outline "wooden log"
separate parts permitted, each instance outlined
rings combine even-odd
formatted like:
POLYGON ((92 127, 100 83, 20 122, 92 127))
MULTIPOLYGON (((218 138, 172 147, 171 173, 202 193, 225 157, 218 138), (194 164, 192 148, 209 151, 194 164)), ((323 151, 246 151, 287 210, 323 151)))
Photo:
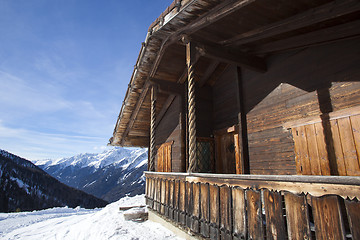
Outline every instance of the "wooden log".
POLYGON ((308 207, 305 195, 297 195, 287 192, 284 193, 286 211, 287 227, 288 233, 288 237, 290 240, 297 239, 311 239, 311 235, 309 221, 308 207))
POLYGON ((231 188, 225 185, 220 187, 220 234, 221 240, 231 240, 232 238, 232 221, 231 200, 231 188))
POLYGON ((220 235, 219 228, 220 219, 219 212, 220 204, 219 187, 216 185, 211 185, 213 184, 209 185, 210 197, 210 239, 215 240, 220 239, 220 235))
POLYGON ((330 239, 336 240, 345 239, 344 229, 343 222, 340 209, 339 200, 337 196, 327 196, 323 197, 311 197, 315 230, 316 239, 327 239, 332 240, 330 239))
POLYGON ((233 230, 234 240, 236 240, 245 239, 247 234, 246 221, 246 210, 245 191, 241 188, 237 187, 233 187, 232 190, 232 200, 233 230))
POLYGON ((349 225, 352 237, 352 239, 360 239, 360 202, 356 201, 353 201, 345 200, 346 211, 347 213, 349 225))
POLYGON ((207 183, 200 183, 200 232, 203 237, 208 238, 210 237, 210 228, 209 230, 210 224, 210 203, 209 188, 209 184, 207 183))
POLYGON ((246 191, 247 202, 248 226, 247 224, 248 230, 248 235, 249 239, 263 239, 264 237, 264 226, 262 220, 262 212, 261 201, 260 192, 250 189, 246 191))

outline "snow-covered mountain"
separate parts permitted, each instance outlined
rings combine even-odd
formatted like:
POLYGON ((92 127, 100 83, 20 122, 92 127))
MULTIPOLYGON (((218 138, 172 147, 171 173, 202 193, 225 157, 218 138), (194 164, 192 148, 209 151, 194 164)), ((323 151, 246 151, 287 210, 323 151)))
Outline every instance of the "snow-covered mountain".
POLYGON ((66 184, 108 201, 113 202, 127 195, 132 196, 143 193, 145 180, 143 172, 147 169, 147 149, 135 148, 125 148, 115 147, 98 154, 94 153, 86 153, 67 158, 63 158, 54 160, 45 160, 33 161, 33 163, 40 167, 48 173, 62 182, 66 184))
POLYGON ((107 202, 61 183, 57 180, 29 161, 3 150, 0 150, 0 212, 11 212, 20 209, 20 211, 41 209, 58 206, 73 206, 71 207, 81 206, 87 208, 101 207, 106 205, 107 202))

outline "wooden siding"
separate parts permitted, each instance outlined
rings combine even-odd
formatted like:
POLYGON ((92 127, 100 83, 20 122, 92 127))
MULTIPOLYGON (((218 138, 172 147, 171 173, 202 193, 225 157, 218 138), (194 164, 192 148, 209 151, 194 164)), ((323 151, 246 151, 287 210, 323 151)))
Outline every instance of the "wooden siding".
POLYGON ((291 130, 283 127, 284 123, 312 116, 317 116, 360 105, 360 54, 359 56, 360 43, 358 39, 344 41, 326 45, 302 49, 297 51, 274 55, 268 58, 269 69, 264 75, 243 69, 242 74, 244 86, 249 143, 250 169, 250 174, 296 174, 296 170, 293 138, 291 130))
POLYGON ((214 130, 226 128, 238 124, 238 114, 240 108, 237 101, 238 97, 237 73, 235 66, 231 66, 226 69, 222 75, 216 82, 213 86, 213 97, 214 101, 213 104, 214 108, 213 112, 214 130))
MULTIPOLYGON (((171 154, 172 164, 171 162, 173 172, 181 172, 185 171, 183 151, 182 141, 182 137, 181 137, 183 129, 181 127, 180 115, 181 111, 181 97, 177 96, 171 104, 163 117, 156 128, 155 140, 157 147, 166 142, 173 142, 171 154)), ((154 165, 157 166, 157 161, 154 165)))

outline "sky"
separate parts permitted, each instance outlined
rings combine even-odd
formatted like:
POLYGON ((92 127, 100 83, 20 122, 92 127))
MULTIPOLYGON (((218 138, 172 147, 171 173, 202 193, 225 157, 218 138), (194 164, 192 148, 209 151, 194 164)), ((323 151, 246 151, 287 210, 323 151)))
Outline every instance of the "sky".
POLYGON ((0 148, 30 160, 47 159, 56 159, 86 152, 90 153, 103 151, 111 137, 136 60, 150 24, 171 4, 172 0, 6 0, 0 0, 0 148))

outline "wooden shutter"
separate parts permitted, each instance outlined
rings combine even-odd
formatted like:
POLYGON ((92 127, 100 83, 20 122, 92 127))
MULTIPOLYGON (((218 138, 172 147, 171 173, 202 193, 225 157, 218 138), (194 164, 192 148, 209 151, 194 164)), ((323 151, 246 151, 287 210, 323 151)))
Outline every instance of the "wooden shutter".
POLYGON ((170 172, 172 171, 171 160, 172 148, 173 140, 172 142, 168 142, 163 144, 158 148, 157 155, 157 171, 160 172, 170 172))

